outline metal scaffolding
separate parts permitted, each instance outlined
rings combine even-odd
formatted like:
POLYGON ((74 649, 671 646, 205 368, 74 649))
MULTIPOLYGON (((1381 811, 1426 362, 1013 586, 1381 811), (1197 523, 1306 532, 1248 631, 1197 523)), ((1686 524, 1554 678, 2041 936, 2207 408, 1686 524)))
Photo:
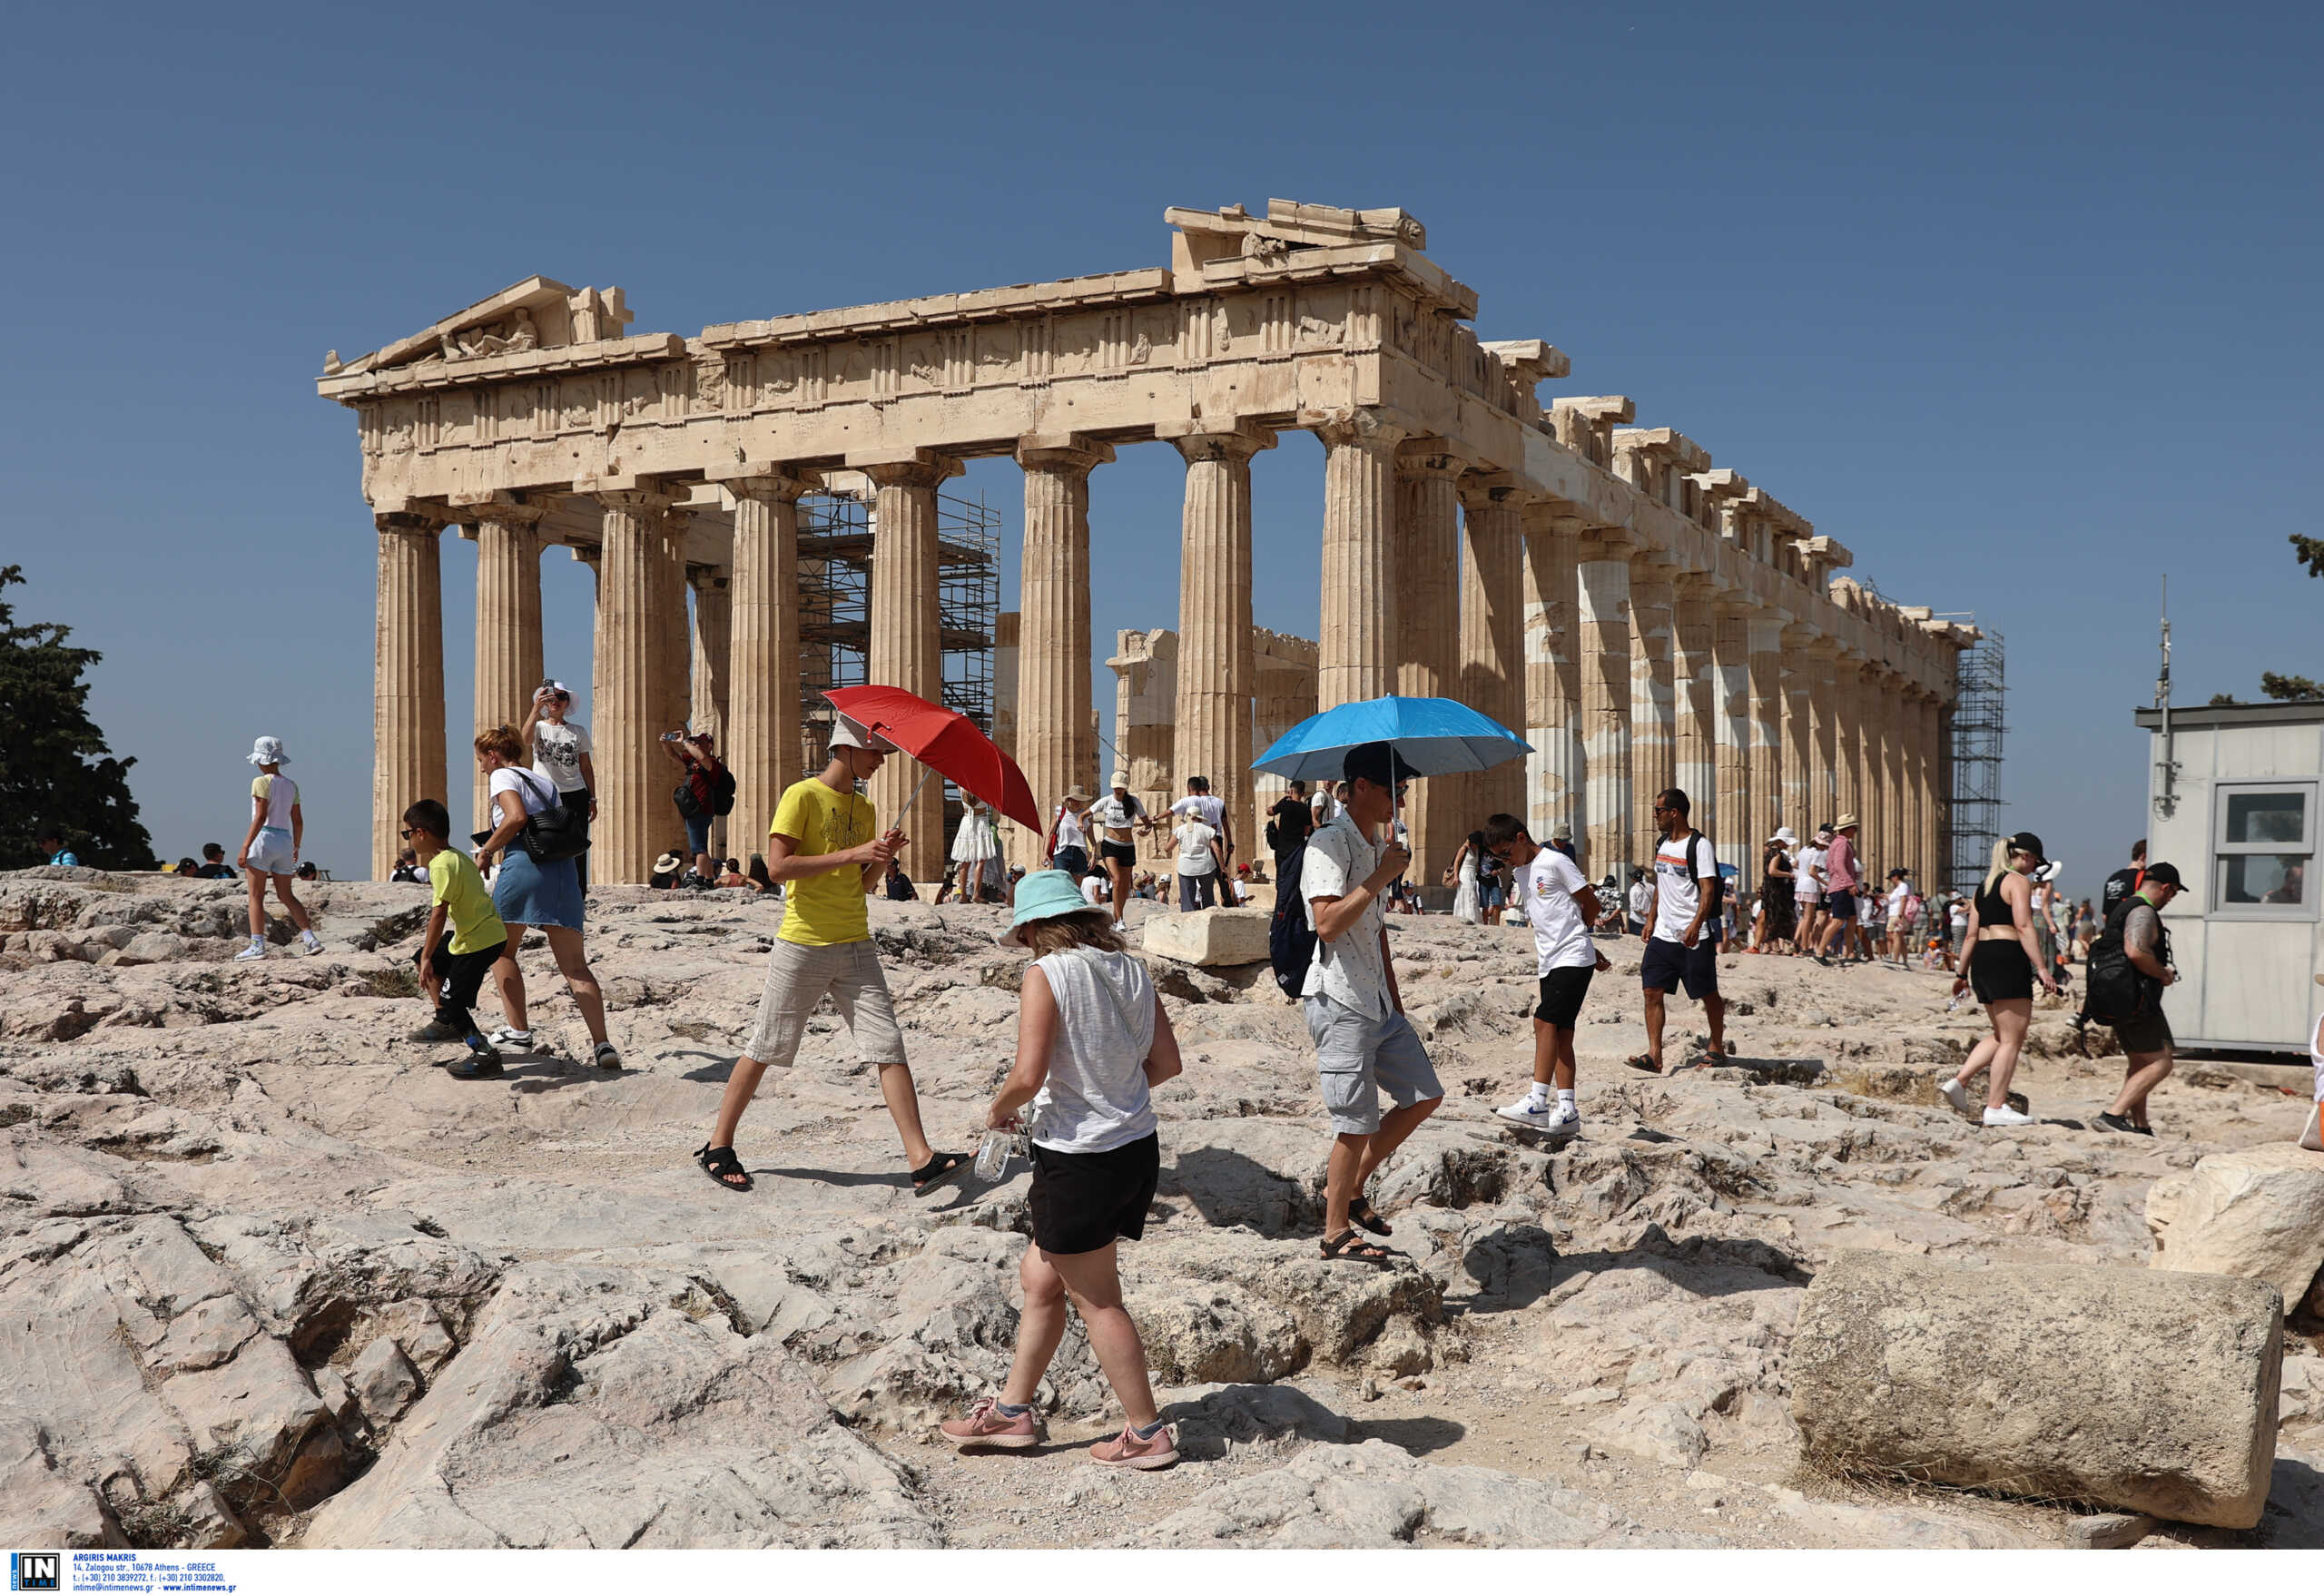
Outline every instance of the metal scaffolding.
MULTIPOLYGON (((860 685, 867 681, 871 579, 874 535, 872 507, 860 497, 814 493, 798 500, 801 663, 801 710, 803 768, 813 770, 822 764, 833 713, 821 694, 824 688, 860 685)), ((937 495, 940 619, 943 702, 990 734, 993 712, 993 660, 1000 605, 1000 514, 978 498, 937 495)))
POLYGON ((2005 727, 2005 648, 2002 632, 1985 626, 1980 643, 1960 655, 1946 748, 1951 769, 1951 799, 1944 852, 1948 867, 1946 884, 1956 892, 1974 892, 1990 866, 1993 847, 2003 832, 2002 764, 2005 727))

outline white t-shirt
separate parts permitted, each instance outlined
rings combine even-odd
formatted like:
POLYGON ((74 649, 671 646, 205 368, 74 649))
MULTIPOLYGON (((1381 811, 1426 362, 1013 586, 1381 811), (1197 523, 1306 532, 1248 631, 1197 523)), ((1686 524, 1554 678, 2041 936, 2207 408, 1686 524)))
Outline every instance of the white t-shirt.
POLYGON ((1213 828, 1198 820, 1189 820, 1177 826, 1174 833, 1180 846, 1177 866, 1178 874, 1197 876, 1211 873, 1216 868, 1210 845, 1218 834, 1213 828))
POLYGON ((1094 907, 1101 906, 1107 901, 1108 895, 1108 883, 1105 877, 1094 876, 1085 876, 1080 884, 1080 892, 1086 902, 1094 907))
POLYGON ((1312 798, 1310 805, 1315 825, 1318 828, 1330 823, 1339 813, 1340 806, 1333 793, 1325 790, 1317 792, 1312 798))
POLYGON ((291 829, 291 809, 299 803, 297 783, 285 775, 261 773, 252 783, 252 795, 264 803, 262 827, 288 832, 291 829))
POLYGON ((1060 850, 1070 847, 1087 850, 1088 840, 1078 813, 1060 806, 1056 823, 1056 847, 1060 850))
POLYGON ((579 765, 580 756, 595 754, 587 727, 571 722, 556 723, 542 720, 536 722, 533 736, 533 773, 552 783, 559 793, 582 791, 586 785, 579 765))
POLYGON ((1630 917, 1643 921, 1651 906, 1652 897, 1652 887, 1647 881, 1641 880, 1632 884, 1628 894, 1630 917))
POLYGON ((1909 887, 1901 882, 1892 886, 1886 896, 1888 911, 1891 920, 1901 921, 1909 894, 1909 887))
POLYGON ((1797 874, 1796 895, 1802 900, 1821 900, 1825 883, 1814 873, 1822 868, 1826 853, 1822 848, 1810 844, 1800 848, 1794 867, 1797 874))
POLYGON ((1088 812, 1097 824, 1108 830, 1126 831, 1147 816, 1141 803, 1135 795, 1117 795, 1110 793, 1097 801, 1088 812))
POLYGON ((1572 894, 1589 883, 1572 861, 1546 847, 1538 852, 1523 874, 1524 908, 1536 935, 1539 976, 1546 976, 1558 968, 1594 967, 1597 951, 1572 894))
MULTIPOLYGON (((1701 901, 1700 882, 1718 879, 1717 853, 1710 839, 1699 832, 1678 841, 1664 839, 1658 847, 1655 861, 1655 878, 1659 899, 1652 938, 1681 943, 1701 901), (1688 860, 1690 851, 1696 858, 1690 873, 1688 860)), ((1701 935, 1709 935, 1711 917, 1706 915, 1701 935)))
POLYGON ((499 813, 497 799, 500 793, 512 792, 517 793, 527 816, 537 814, 551 806, 555 790, 543 779, 515 767, 503 766, 492 771, 488 791, 493 811, 492 824, 498 825, 499 813))
POLYGON ((1223 834, 1225 806, 1221 799, 1210 794, 1189 794, 1172 803, 1169 813, 1189 816, 1223 834))
MULTIPOLYGON (((1357 922, 1333 942, 1318 939, 1301 996, 1326 997, 1373 1019, 1384 1018, 1390 1010, 1381 942, 1383 925, 1381 902, 1375 898, 1367 903, 1357 922)), ((1314 929, 1315 899, 1344 897, 1371 875, 1379 863, 1379 849, 1364 837, 1344 809, 1332 823, 1315 832, 1303 857, 1301 893, 1308 901, 1308 920, 1314 929)))
POLYGON ((1051 1150, 1078 1153, 1111 1151, 1154 1134, 1157 1128, 1144 1069, 1156 1032, 1157 997, 1150 977, 1137 956, 1080 950, 1048 955, 1036 962, 1049 985, 1059 1016, 1046 1081, 1028 1109, 1030 1140, 1051 1150))

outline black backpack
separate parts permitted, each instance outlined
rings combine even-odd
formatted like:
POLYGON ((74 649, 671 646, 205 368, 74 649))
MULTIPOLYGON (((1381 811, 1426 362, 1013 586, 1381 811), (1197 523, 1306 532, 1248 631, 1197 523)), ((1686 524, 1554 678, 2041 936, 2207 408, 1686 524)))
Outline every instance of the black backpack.
MULTIPOLYGON (((2160 1007, 2162 983, 2137 969, 2128 956, 2125 935, 2127 921, 2133 909, 2150 904, 2134 894, 2123 897, 2108 914, 2102 935, 2092 946, 2086 962, 2083 1014, 2088 1019, 2109 1024, 2145 1018, 2160 1007)), ((2157 958, 2169 961, 2168 933, 2164 931, 2158 945, 2157 958)))
POLYGON ((1302 893, 1305 848, 1285 855, 1280 866, 1276 886, 1276 903, 1269 929, 1269 961, 1276 983, 1286 996, 1299 998, 1318 942, 1302 893))
POLYGON ((722 766, 714 779, 712 813, 716 816, 725 816, 733 812, 737 788, 736 782, 730 770, 722 766))
MULTIPOLYGON (((1723 906, 1726 882, 1725 878, 1715 873, 1712 885, 1709 890, 1708 905, 1704 911, 1704 922, 1708 924, 1719 916, 1723 906)), ((1697 881, 1700 892, 1698 845, 1705 841, 1700 831, 1691 831, 1688 845, 1687 862, 1689 878, 1697 881)))

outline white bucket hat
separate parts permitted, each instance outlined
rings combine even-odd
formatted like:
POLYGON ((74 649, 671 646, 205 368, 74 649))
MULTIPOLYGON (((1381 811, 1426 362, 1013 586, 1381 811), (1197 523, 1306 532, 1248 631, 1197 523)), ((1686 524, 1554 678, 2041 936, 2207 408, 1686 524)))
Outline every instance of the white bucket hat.
POLYGON ((280 739, 273 736, 259 736, 254 742, 251 752, 247 757, 247 762, 254 765, 261 765, 269 764, 286 764, 290 762, 280 739))
POLYGON ((885 754, 899 752, 893 744, 842 714, 834 717, 830 741, 831 745, 861 748, 885 754))
POLYGON ((1797 839, 1791 828, 1787 826, 1780 826, 1769 840, 1781 842, 1788 846, 1797 844, 1797 839))

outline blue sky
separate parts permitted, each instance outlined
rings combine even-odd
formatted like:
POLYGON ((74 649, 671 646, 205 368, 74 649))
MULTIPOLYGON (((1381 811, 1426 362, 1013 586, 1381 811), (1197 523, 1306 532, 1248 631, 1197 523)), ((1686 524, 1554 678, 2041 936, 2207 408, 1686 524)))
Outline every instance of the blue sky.
MULTIPOLYGON (((1890 596, 1988 619, 2010 639, 2009 822, 2041 831, 2084 892, 2142 828, 2144 741, 2128 714, 2152 693, 2156 581, 2171 573, 2181 701, 2256 689, 2262 668, 2318 674, 2320 586, 2299 576, 2284 536, 2319 530, 2310 471, 2319 424, 2318 13, 2291 5, 1366 5, 667 8, 580 5, 59 8, 14 17, 0 192, 15 241, 0 261, 11 324, 0 400, 1 558, 26 567, 20 609, 105 652, 93 699, 165 856, 239 839, 250 737, 266 730, 293 745, 316 859, 352 874, 368 861, 373 534, 359 490, 353 418, 312 395, 323 350, 370 350, 529 273, 626 289, 644 331, 1167 261, 1162 208, 1290 198, 1413 211, 1439 262, 1479 291, 1482 337, 1547 337, 1573 359, 1554 393, 1629 393, 1643 425, 1674 425, 1843 541, 1890 596)), ((1178 464, 1149 445, 1093 477, 1097 633, 1175 621, 1178 464)), ((1322 489, 1321 447, 1293 434, 1255 467, 1259 624, 1313 635, 1322 489)), ((552 669, 586 683, 586 574, 553 550, 544 583, 552 669)), ((446 626, 453 723, 468 701, 474 553, 447 541, 446 626)), ((1014 467, 985 461, 959 485, 1000 507, 1012 548, 1021 507, 1014 467)))

